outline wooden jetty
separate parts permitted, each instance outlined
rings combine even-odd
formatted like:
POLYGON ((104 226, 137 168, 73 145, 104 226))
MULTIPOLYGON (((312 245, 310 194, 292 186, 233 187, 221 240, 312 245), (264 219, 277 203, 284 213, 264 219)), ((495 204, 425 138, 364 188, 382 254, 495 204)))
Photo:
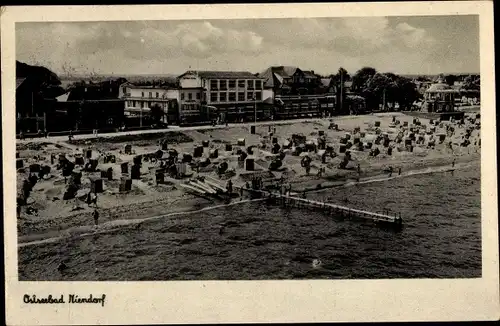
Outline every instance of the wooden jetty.
POLYGON ((274 203, 284 207, 308 209, 320 211, 327 214, 334 214, 342 217, 351 218, 355 218, 372 221, 378 224, 389 225, 398 227, 402 226, 402 217, 398 214, 392 215, 383 213, 379 213, 362 210, 325 202, 318 201, 277 193, 273 193, 268 191, 243 188, 244 190, 249 192, 254 195, 258 195, 262 197, 267 197, 271 203, 274 203))
POLYGON ((317 209, 325 212, 332 213, 338 213, 343 216, 348 217, 354 217, 371 220, 376 222, 402 224, 402 219, 400 216, 378 213, 357 209, 351 208, 330 203, 323 202, 302 198, 281 195, 280 198, 284 205, 291 207, 301 207, 313 209, 317 209))

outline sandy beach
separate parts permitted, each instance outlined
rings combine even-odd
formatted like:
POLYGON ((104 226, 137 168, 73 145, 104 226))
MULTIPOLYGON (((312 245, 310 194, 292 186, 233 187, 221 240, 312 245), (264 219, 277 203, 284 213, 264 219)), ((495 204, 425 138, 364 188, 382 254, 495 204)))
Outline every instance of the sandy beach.
MULTIPOLYGON (((227 178, 220 179, 215 170, 219 162, 226 162, 235 173, 232 179, 235 185, 244 185, 244 179, 240 176, 246 173, 238 164, 238 156, 234 154, 237 146, 233 146, 233 151, 229 152, 224 149, 226 143, 236 144, 237 140, 244 138, 246 147, 251 145, 261 147, 266 144, 266 148, 254 150, 256 171, 267 172, 269 163, 275 155, 271 154, 269 130, 276 131, 273 135, 281 145, 293 134, 302 134, 308 139, 316 139, 320 131, 324 133, 327 144, 331 144, 337 156, 327 158, 325 164, 315 152, 309 154, 312 158, 311 169, 308 175, 301 165, 301 156, 295 156, 286 150, 282 171, 272 171, 275 178, 283 176, 295 192, 309 192, 356 182, 362 183, 374 179, 387 179, 389 175, 388 168, 393 167, 392 177, 403 177, 419 173, 441 172, 448 171, 453 165, 456 169, 480 162, 479 128, 472 130, 469 146, 461 146, 467 126, 460 128, 454 124, 454 134, 448 133, 443 142, 436 141, 432 149, 428 147, 429 137, 447 133, 446 128, 451 122, 445 122, 432 127, 429 120, 421 118, 419 127, 413 125, 414 117, 398 113, 358 116, 337 117, 332 119, 338 130, 328 129, 332 121, 325 119, 271 126, 257 126, 256 134, 251 134, 248 126, 231 126, 225 129, 173 131, 162 134, 153 134, 101 139, 62 141, 53 141, 49 138, 42 142, 18 141, 17 150, 27 169, 18 169, 18 190, 29 173, 28 165, 36 163, 50 166, 50 155, 64 154, 71 160, 82 151, 92 149, 92 157, 98 160, 98 170, 104 171, 111 167, 114 172, 114 180, 104 180, 103 192, 98 195, 99 223, 104 224, 117 220, 140 219, 173 213, 193 211, 226 203, 227 200, 197 196, 178 186, 180 181, 166 176, 164 184, 156 185, 154 181, 154 169, 157 164, 146 162, 142 163, 140 180, 133 180, 131 191, 124 193, 118 192, 120 163, 129 162, 136 155, 156 152, 159 148, 158 140, 167 139, 169 148, 181 153, 192 153, 195 146, 207 140, 210 144, 203 155, 214 149, 219 149, 219 155, 206 167, 199 171, 191 171, 194 176, 207 175, 220 180, 221 185, 227 183, 227 178), (345 169, 338 168, 345 154, 339 153, 340 139, 347 133, 365 142, 372 142, 377 133, 387 135, 391 140, 390 144, 393 148, 390 156, 383 144, 372 144, 372 148, 360 151, 358 147, 350 147, 351 159, 345 169), (394 140, 406 122, 409 128, 419 128, 425 144, 413 144, 412 152, 394 140), (116 158, 115 163, 104 163, 104 156, 112 153, 116 158), (123 153, 126 144, 131 144, 135 155, 129 155, 123 153), (376 157, 370 156, 370 150, 378 148, 380 152, 376 157), (320 177, 317 173, 319 169, 325 169, 320 177), (393 119, 399 121, 397 125, 392 123, 393 119), (380 124, 377 132, 374 124, 380 124), (42 156, 37 160, 33 157, 37 155, 42 156), (453 150, 448 146, 451 141, 453 150)), ((56 237, 62 234, 80 233, 93 226, 92 213, 95 207, 90 207, 83 201, 90 186, 89 177, 98 176, 99 172, 90 173, 84 172, 81 188, 74 199, 62 200, 66 181, 53 164, 49 177, 39 180, 33 188, 27 206, 23 207, 18 222, 19 243, 24 243, 56 237), (28 214, 27 207, 31 207, 36 213, 28 214)), ((475 113, 467 113, 471 117, 475 117, 475 113)), ((241 197, 232 200, 241 202, 241 197)))

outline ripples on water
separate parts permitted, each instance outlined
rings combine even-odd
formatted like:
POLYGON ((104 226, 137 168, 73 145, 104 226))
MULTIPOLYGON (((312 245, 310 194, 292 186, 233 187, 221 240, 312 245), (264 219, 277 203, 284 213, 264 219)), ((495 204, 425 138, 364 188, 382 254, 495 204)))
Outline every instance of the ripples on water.
POLYGON ((142 225, 120 227, 113 231, 82 238, 63 240, 59 242, 20 248, 19 253, 20 266, 19 273, 21 280, 63 279, 80 280, 170 280, 193 279, 281 279, 300 278, 304 279, 387 278, 450 278, 481 277, 480 192, 479 166, 469 169, 455 171, 455 175, 440 173, 395 179, 388 181, 330 190, 312 195, 316 198, 353 207, 374 211, 385 208, 403 214, 405 226, 401 232, 385 230, 363 222, 342 220, 316 212, 268 207, 262 204, 244 204, 189 216, 181 220, 159 220, 142 225), (62 259, 67 259, 68 271, 62 276, 55 270, 62 259))

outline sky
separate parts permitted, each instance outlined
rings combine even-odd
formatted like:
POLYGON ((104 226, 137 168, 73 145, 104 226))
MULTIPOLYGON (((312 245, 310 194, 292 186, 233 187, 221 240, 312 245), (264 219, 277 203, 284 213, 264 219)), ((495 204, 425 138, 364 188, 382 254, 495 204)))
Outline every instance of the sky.
POLYGON ((188 70, 210 70, 262 72, 270 66, 282 65, 297 66, 304 70, 313 70, 319 74, 327 75, 336 72, 340 66, 352 73, 365 66, 375 67, 378 71, 405 74, 479 73, 479 20, 478 16, 456 16, 387 17, 272 19, 161 21, 16 23, 16 59, 29 64, 43 65, 59 74, 84 74, 88 73, 126 75, 155 74, 180 74, 188 70))

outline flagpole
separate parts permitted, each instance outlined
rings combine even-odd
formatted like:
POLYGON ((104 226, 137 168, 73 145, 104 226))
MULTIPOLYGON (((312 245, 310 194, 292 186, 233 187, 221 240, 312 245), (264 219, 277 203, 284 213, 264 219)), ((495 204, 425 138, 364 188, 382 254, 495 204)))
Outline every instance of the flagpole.
POLYGON ((341 79, 340 85, 341 83, 340 88, 340 110, 342 113, 343 107, 343 70, 340 70, 340 81, 341 79))

